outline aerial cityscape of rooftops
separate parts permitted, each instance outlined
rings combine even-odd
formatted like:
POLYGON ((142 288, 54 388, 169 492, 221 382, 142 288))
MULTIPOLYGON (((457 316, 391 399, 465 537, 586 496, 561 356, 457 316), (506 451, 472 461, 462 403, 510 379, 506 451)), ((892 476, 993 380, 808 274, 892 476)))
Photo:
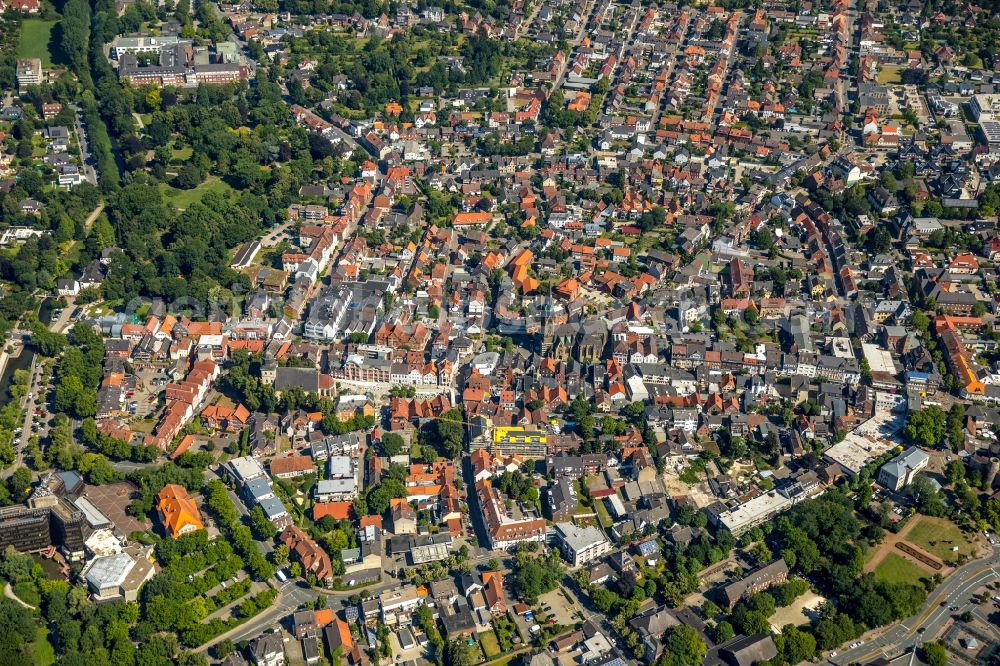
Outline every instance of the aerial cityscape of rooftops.
POLYGON ((988 665, 1000 662, 1000 0, 242 0, 0 0, 0 666, 601 666, 988 665))

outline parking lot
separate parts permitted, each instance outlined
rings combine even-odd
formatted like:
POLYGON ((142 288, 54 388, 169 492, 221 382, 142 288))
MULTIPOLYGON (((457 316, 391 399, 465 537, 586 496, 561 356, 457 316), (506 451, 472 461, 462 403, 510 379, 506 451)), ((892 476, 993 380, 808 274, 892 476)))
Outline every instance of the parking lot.
POLYGON ((558 624, 568 626, 574 625, 578 621, 577 610, 574 605, 565 598, 561 590, 557 589, 543 595, 539 597, 539 602, 535 609, 539 617, 536 617, 536 621, 548 616, 553 616, 558 624))
POLYGON ((413 637, 414 636, 415 645, 405 649, 401 646, 399 638, 399 631, 391 631, 389 637, 394 661, 398 663, 419 663, 427 660, 429 656, 427 647, 421 646, 414 632, 413 626, 407 629, 413 637))
POLYGON ((160 403, 159 396, 163 392, 165 384, 170 381, 164 370, 157 368, 143 367, 136 369, 135 374, 139 381, 133 396, 129 397, 129 402, 135 404, 134 418, 141 420, 147 418, 159 408, 160 403))

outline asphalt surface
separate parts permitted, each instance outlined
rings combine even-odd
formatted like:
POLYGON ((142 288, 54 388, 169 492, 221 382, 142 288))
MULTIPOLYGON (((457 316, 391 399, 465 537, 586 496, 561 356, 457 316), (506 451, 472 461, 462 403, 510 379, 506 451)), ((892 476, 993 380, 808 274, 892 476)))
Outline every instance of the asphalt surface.
POLYGON ((294 580, 289 580, 281 585, 278 596, 269 609, 260 613, 247 622, 232 629, 220 635, 195 649, 195 653, 205 651, 222 640, 228 639, 236 643, 246 640, 251 640, 261 635, 268 629, 278 630, 283 619, 306 603, 312 601, 318 595, 310 589, 297 585, 294 580))
MULTIPOLYGON (((15 435, 14 445, 15 455, 14 462, 0 473, 0 478, 5 479, 14 473, 12 472, 24 464, 24 455, 27 444, 32 435, 31 426, 35 411, 41 399, 40 393, 42 388, 39 371, 41 369, 35 356, 28 369, 30 378, 29 391, 21 400, 21 408, 25 410, 24 416, 21 425, 21 435, 15 435), (28 398, 29 394, 35 397, 28 398)), ((41 432, 38 436, 41 440, 41 432)))
POLYGON ((89 149, 88 139, 85 127, 81 121, 80 110, 74 103, 69 106, 74 111, 74 129, 77 137, 85 178, 92 184, 96 186, 98 183, 98 175, 94 166, 94 161, 89 149))
POLYGON ((856 648, 839 652, 836 657, 828 657, 827 662, 841 666, 856 663, 866 663, 879 657, 893 658, 909 650, 915 642, 932 641, 953 618, 977 606, 970 601, 970 595, 978 588, 1000 578, 1000 549, 995 548, 989 556, 969 563, 958 569, 931 593, 919 613, 894 626, 881 635, 868 641, 856 648))

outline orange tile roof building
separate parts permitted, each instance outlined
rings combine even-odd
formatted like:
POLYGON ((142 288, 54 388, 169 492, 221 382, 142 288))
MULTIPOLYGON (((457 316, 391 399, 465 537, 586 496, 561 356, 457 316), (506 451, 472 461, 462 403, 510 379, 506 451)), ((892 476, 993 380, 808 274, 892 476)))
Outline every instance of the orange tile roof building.
POLYGON ((163 525, 173 538, 204 528, 196 503, 184 487, 177 484, 167 484, 157 495, 157 508, 163 525))

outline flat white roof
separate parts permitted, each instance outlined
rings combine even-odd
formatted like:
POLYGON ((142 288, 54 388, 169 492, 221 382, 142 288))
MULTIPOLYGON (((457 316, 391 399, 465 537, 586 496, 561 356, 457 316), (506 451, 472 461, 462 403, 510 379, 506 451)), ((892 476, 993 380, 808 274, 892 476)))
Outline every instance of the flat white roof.
POLYGON ((752 524, 763 516, 769 515, 791 505, 791 499, 775 491, 770 491, 748 501, 730 510, 719 515, 719 519, 730 531, 735 533, 752 524))
POLYGON ((853 431, 846 436, 844 440, 836 444, 825 452, 826 458, 840 465, 844 470, 852 475, 857 475, 868 462, 882 455, 897 445, 893 441, 873 435, 863 435, 853 431))
POLYGON ((353 460, 348 456, 330 456, 328 460, 328 475, 331 479, 340 478, 354 478, 354 467, 353 460))
POLYGON ((417 602, 419 599, 416 586, 410 585, 399 589, 385 591, 379 596, 379 601, 383 611, 397 608, 412 603, 417 602))
POLYGON ((123 548, 120 542, 111 529, 98 529, 85 541, 86 548, 96 557, 110 556, 121 552, 123 548))
POLYGON ((85 517, 90 525, 94 528, 104 527, 113 525, 112 521, 105 516, 91 501, 84 497, 80 497, 73 501, 75 506, 84 513, 85 517))
POLYGON ((229 463, 230 467, 240 482, 245 483, 254 478, 267 476, 260 462, 250 456, 239 457, 232 459, 229 463))
POLYGON ((318 481, 316 487, 316 492, 319 494, 335 493, 353 491, 357 485, 354 477, 345 479, 331 479, 318 481))
POLYGON ((588 548, 596 546, 607 541, 603 533, 594 526, 579 526, 573 523, 568 522, 566 523, 559 523, 554 526, 562 541, 569 545, 574 551, 579 552, 588 548))
POLYGON ((876 345, 868 343, 862 343, 862 350, 870 368, 873 373, 879 373, 896 374, 897 370, 896 365, 891 352, 876 345))

